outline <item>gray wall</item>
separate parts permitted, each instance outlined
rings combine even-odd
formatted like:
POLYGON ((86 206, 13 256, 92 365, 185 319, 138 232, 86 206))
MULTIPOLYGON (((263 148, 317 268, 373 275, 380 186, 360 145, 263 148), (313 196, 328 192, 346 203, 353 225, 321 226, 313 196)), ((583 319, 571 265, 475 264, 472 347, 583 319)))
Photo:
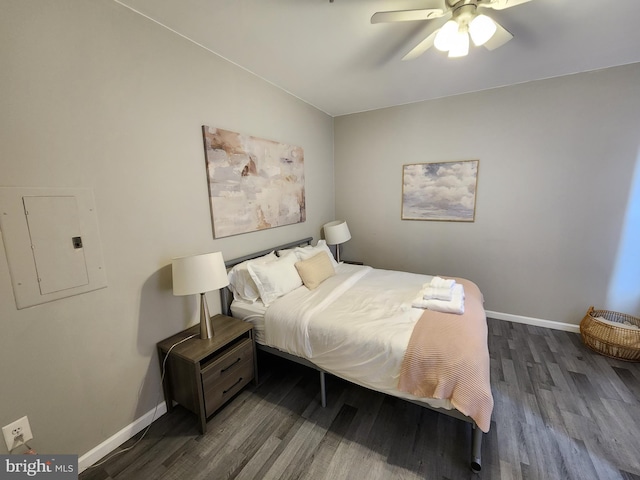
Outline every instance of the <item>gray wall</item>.
POLYGON ((590 305, 640 315, 640 267, 636 248, 621 248, 640 236, 637 220, 640 209, 640 64, 609 69, 335 118, 336 217, 347 220, 353 239, 344 245, 343 258, 361 260, 374 266, 435 274, 464 276, 478 283, 485 296, 487 310, 560 322, 578 323, 590 305), (475 223, 400 221, 403 164, 459 160, 480 159, 475 223))
MULTIPOLYGON (((2 0, 0 22, 0 186, 61 187, 88 187, 94 190, 109 288, 18 311, 15 306, 4 249, 0 245, 0 427, 28 414, 35 438, 31 445, 41 453, 85 453, 154 407, 160 391, 155 343, 195 322, 196 298, 174 297, 171 291, 170 258, 219 249, 227 259, 305 236, 319 237, 322 224, 333 219, 334 207, 332 118, 110 0, 2 0), (214 241, 208 201, 201 127, 206 124, 304 147, 307 222, 214 241)), ((220 310, 215 295, 209 297, 212 312, 220 310)), ((5 451, 4 441, 0 441, 0 453, 5 451)))

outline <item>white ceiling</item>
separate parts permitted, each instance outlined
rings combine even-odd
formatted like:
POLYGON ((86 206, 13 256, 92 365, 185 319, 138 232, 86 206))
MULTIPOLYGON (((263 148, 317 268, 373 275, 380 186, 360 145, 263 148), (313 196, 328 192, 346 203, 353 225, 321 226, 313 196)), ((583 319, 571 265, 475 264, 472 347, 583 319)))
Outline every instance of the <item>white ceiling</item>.
POLYGON ((631 63, 640 62, 640 0, 534 0, 502 11, 484 10, 514 35, 514 39, 494 51, 473 47, 467 57, 449 60, 444 53, 431 49, 416 60, 402 62, 400 58, 439 24, 437 20, 372 25, 369 20, 374 12, 381 11, 424 8, 439 0, 336 0, 332 3, 327 0, 115 0, 171 29, 327 113, 336 116, 518 83, 631 63))

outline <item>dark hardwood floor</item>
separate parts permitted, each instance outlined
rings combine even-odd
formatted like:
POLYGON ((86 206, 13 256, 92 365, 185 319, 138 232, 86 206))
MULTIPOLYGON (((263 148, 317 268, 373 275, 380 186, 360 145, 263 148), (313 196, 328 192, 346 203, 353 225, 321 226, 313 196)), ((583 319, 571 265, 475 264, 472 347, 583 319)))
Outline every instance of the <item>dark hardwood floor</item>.
MULTIPOLYGON (((640 364, 617 361, 592 352, 582 345, 580 335, 489 319, 489 344, 495 405, 491 430, 484 436, 482 472, 474 475, 468 467, 470 451, 470 426, 463 422, 328 376, 328 408, 320 407, 317 372, 270 356, 259 357, 261 385, 248 387, 209 420, 207 434, 199 435, 196 416, 179 407, 156 421, 144 439, 134 449, 80 475, 80 480, 127 479, 332 479, 552 479, 593 479, 640 480, 640 364)), ((122 446, 131 445, 137 437, 122 446)))

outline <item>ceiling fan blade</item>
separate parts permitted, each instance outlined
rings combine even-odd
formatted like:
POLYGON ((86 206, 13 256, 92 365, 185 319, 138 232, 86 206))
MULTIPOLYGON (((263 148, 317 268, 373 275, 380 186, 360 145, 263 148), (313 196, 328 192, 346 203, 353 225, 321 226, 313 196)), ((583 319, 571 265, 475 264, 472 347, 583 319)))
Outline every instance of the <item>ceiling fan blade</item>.
POLYGON ((431 8, 429 9, 407 10, 398 11, 378 12, 371 17, 371 23, 374 24, 380 23, 399 22, 409 21, 426 20, 441 17, 444 13, 443 9, 435 8, 431 8))
POLYGON ((495 34, 483 45, 489 50, 493 50, 503 45, 513 38, 513 35, 498 23, 494 21, 497 28, 495 34))
POLYGON ((488 1, 483 1, 482 3, 478 2, 478 7, 482 7, 491 8, 495 10, 501 10, 519 5, 525 3, 529 2, 531 0, 490 0, 488 1))
POLYGON ((403 61, 412 60, 420 56, 421 55, 434 45, 434 40, 437 34, 440 29, 438 29, 430 34, 410 51, 402 58, 403 61))

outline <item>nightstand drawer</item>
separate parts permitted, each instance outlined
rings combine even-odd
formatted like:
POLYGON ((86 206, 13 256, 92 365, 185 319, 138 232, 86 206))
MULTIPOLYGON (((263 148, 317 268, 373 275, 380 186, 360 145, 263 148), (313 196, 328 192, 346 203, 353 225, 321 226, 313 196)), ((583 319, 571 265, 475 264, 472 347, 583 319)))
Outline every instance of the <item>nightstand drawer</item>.
POLYGON ((212 414, 229 399, 237 393, 253 379, 254 373, 254 365, 252 355, 239 363, 234 363, 226 372, 214 379, 203 379, 203 389, 206 417, 212 414))
POLYGON ((248 338, 244 338, 229 349, 214 357, 208 361, 202 366, 201 371, 203 384, 206 390, 208 384, 215 382, 222 377, 228 375, 242 363, 248 359, 253 360, 253 347, 252 340, 248 338))
POLYGON ((214 357, 203 365, 201 373, 206 416, 209 416, 252 380, 254 375, 253 344, 251 339, 244 338, 226 351, 214 357))

